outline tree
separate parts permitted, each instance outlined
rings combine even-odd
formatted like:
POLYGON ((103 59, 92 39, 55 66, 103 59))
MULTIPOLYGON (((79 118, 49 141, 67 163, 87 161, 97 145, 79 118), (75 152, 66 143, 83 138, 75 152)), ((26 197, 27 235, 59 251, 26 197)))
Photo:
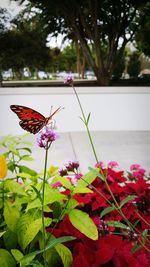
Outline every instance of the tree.
POLYGON ((137 48, 145 54, 145 55, 150 56, 150 3, 148 3, 144 11, 144 17, 143 14, 143 10, 141 10, 141 16, 140 23, 138 31, 136 35, 136 38, 137 48))
MULTIPOLYGON (((10 19, 10 15, 5 8, 0 8, 0 40, 1 38, 5 33, 7 30, 7 26, 6 26, 8 22, 10 19)), ((2 86, 2 73, 3 67, 5 63, 5 60, 3 51, 0 48, 0 86, 2 86)))
POLYGON ((51 58, 48 47, 46 47, 46 37, 45 33, 40 29, 42 29, 41 24, 39 28, 38 21, 25 19, 22 18, 22 14, 20 16, 12 21, 13 25, 11 28, 1 34, 0 39, 0 46, 1 54, 3 54, 3 61, 2 68, 7 69, 11 68, 17 77, 17 78, 21 79, 23 75, 23 69, 26 67, 30 69, 31 73, 35 72, 38 69, 45 69, 49 64, 51 58))
POLYGON ((139 0, 88 0, 54 0, 28 0, 32 5, 40 10, 41 17, 44 21, 48 31, 51 33, 58 34, 58 32, 67 33, 72 31, 75 35, 82 48, 83 53, 89 65, 93 70, 97 78, 98 85, 108 85, 115 67, 117 63, 117 59, 122 56, 124 50, 127 43, 132 40, 135 33, 138 27, 139 15, 139 9, 144 7, 148 1, 144 0, 142 2, 139 0), (94 48, 95 52, 95 56, 94 58, 90 46, 91 44, 94 48))

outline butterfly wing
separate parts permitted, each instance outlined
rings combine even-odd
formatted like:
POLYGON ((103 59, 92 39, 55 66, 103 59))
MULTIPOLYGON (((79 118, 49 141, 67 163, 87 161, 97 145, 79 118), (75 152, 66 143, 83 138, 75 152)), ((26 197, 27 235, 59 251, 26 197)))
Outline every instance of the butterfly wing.
POLYGON ((42 128, 46 123, 46 119, 43 115, 36 111, 32 109, 25 106, 15 105, 11 105, 10 107, 13 112, 16 113, 16 114, 21 121, 19 123, 21 127, 25 130, 30 132, 31 133, 35 134, 42 129, 42 128))
POLYGON ((16 113, 19 118, 19 119, 24 120, 38 119, 43 120, 45 121, 45 117, 43 115, 31 108, 29 108, 25 106, 15 105, 11 105, 10 107, 13 112, 16 113))
POLYGON ((36 119, 32 120, 23 120, 19 122, 20 126, 25 130, 31 133, 35 134, 39 132, 43 127, 45 124, 45 120, 44 122, 40 120, 36 119))

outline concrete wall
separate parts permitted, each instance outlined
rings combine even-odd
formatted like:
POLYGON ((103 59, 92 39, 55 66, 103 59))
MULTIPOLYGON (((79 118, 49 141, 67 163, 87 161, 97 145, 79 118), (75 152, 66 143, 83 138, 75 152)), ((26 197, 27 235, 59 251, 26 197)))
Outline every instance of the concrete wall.
MULTIPOLYGON (((95 131, 104 130, 123 130, 127 131, 140 130, 150 130, 150 87, 78 87, 76 89, 78 93, 84 109, 87 115, 91 111, 90 129, 95 131)), ((60 106, 64 107, 65 109, 58 113, 55 117, 57 124, 58 131, 64 132, 71 131, 83 131, 85 128, 80 118, 81 114, 76 98, 71 87, 32 87, 22 88, 16 87, 18 88, 0 88, 0 135, 15 134, 20 134, 24 133, 18 123, 19 121, 16 115, 10 110, 9 105, 14 104, 25 105, 41 112, 44 116, 48 116, 52 105, 54 110, 55 109, 60 106)))

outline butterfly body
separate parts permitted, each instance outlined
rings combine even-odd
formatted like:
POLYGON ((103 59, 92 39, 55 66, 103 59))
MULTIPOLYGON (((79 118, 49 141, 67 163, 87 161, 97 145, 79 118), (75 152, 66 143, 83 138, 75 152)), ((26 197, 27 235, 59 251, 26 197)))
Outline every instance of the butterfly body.
POLYGON ((31 108, 25 106, 17 105, 11 105, 10 108, 16 114, 20 120, 20 122, 19 123, 22 128, 27 131, 34 134, 38 133, 39 131, 51 121, 53 116, 56 112, 60 110, 60 107, 53 112, 49 117, 45 117, 40 113, 31 108))

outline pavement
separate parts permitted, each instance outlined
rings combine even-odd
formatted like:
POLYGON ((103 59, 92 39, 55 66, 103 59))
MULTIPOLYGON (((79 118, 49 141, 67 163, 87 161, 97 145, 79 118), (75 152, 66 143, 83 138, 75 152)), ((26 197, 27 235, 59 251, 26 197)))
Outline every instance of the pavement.
MULTIPOLYGON (((138 163, 144 168, 150 171, 150 131, 93 131, 91 133, 99 161, 104 161, 106 164, 110 161, 117 161, 119 164, 121 169, 129 170, 130 165, 134 163, 138 163)), ((64 133, 60 133, 60 137, 57 141, 53 143, 49 151, 48 160, 48 167, 52 164, 56 166, 62 167, 64 163, 74 159, 79 160, 80 164, 80 169, 83 173, 87 171, 89 166, 93 167, 96 162, 90 145, 88 137, 86 132, 68 132, 64 133)), ((35 136, 30 135, 26 138, 34 143, 32 148, 34 160, 33 162, 25 162, 23 163, 35 170, 40 171, 44 168, 44 149, 37 147, 35 140, 35 136)), ((2 147, 0 147, 0 153, 4 153, 2 147)))

